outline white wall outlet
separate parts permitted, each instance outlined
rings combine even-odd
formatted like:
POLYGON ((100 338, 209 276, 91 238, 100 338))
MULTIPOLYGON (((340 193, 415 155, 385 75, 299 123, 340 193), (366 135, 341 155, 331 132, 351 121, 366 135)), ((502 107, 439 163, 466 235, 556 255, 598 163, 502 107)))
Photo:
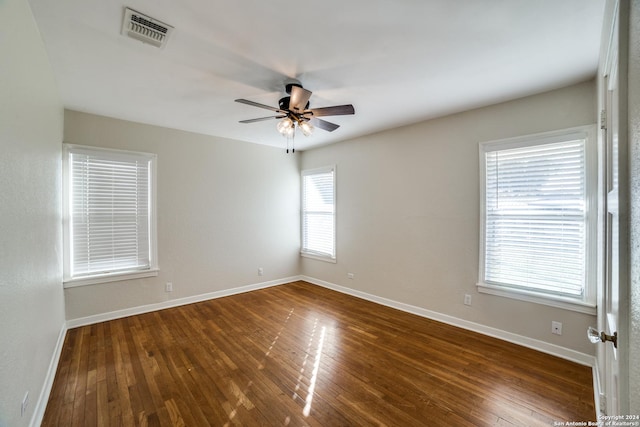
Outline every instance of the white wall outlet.
POLYGON ((167 282, 165 286, 165 292, 172 292, 173 290, 173 286, 172 282, 167 282))
POLYGON ((465 294, 464 297, 464 304, 470 306, 472 305, 472 296, 469 294, 465 294))
POLYGON ((557 321, 552 321, 552 333, 558 335, 562 335, 562 323, 557 321))
POLYGON ((21 417, 24 416, 27 410, 29 403, 29 392, 27 391, 21 403, 21 417))
POLYGON ((355 275, 354 273, 347 273, 348 280, 349 279, 354 279, 355 275))
POLYGON ((263 274, 264 272, 262 267, 259 267, 257 271, 258 271, 258 276, 263 276, 263 274))

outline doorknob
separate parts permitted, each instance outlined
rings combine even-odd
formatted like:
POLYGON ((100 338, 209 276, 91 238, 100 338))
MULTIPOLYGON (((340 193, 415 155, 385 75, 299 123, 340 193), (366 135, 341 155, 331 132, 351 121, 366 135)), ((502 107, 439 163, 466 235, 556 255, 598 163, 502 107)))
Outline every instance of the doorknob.
POLYGON ((589 327, 587 332, 588 338, 592 343, 611 341, 616 349, 617 347, 617 331, 612 335, 607 335, 604 331, 598 332, 594 327, 589 327))

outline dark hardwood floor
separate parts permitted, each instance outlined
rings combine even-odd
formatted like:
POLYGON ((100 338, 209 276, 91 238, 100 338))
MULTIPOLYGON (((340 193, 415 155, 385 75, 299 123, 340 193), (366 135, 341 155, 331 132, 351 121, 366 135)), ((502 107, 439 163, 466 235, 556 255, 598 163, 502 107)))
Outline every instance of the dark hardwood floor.
POLYGON ((280 426, 349 426, 372 425, 403 426, 492 426, 496 425, 551 426, 556 422, 595 420, 591 369, 587 367, 489 337, 463 330, 302 282, 290 284, 68 330, 42 426, 280 426))

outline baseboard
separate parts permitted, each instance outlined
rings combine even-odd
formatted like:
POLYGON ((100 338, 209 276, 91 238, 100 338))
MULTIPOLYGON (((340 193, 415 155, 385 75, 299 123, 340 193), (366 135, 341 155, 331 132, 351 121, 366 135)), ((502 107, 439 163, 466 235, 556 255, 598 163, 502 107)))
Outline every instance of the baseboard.
POLYGON ((599 365, 596 360, 593 366, 592 371, 593 378, 594 400, 594 404, 596 412, 596 419, 600 419, 600 416, 605 415, 606 410, 603 405, 604 401, 604 391, 601 384, 600 379, 599 365))
POLYGON ((269 281, 208 293, 165 301, 160 303, 156 303, 108 312, 90 316, 68 320, 66 325, 68 329, 79 327, 130 316, 194 303, 238 294, 288 283, 295 281, 300 280, 300 276, 293 276, 280 279, 269 281))
POLYGON ((430 319, 496 338, 568 360, 579 364, 591 367, 596 365, 596 358, 590 355, 535 339, 458 318, 434 311, 370 294, 303 275, 300 279, 310 283, 363 299, 413 314, 430 319))
POLYGON ((58 364, 60 359, 67 330, 66 324, 63 324, 60 330, 56 344, 49 364, 44 383, 42 387, 36 403, 32 417, 29 424, 30 427, 37 427, 41 425, 50 395, 57 370, 58 364))

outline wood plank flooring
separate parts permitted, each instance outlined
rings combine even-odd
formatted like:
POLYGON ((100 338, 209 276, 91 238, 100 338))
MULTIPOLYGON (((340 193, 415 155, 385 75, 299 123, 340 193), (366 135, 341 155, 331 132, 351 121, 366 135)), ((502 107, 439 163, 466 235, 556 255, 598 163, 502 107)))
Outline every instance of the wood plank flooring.
POLYGON ((372 425, 403 426, 552 426, 555 421, 586 421, 595 419, 591 369, 558 358, 302 282, 294 283, 69 330, 42 426, 349 426, 372 425))

